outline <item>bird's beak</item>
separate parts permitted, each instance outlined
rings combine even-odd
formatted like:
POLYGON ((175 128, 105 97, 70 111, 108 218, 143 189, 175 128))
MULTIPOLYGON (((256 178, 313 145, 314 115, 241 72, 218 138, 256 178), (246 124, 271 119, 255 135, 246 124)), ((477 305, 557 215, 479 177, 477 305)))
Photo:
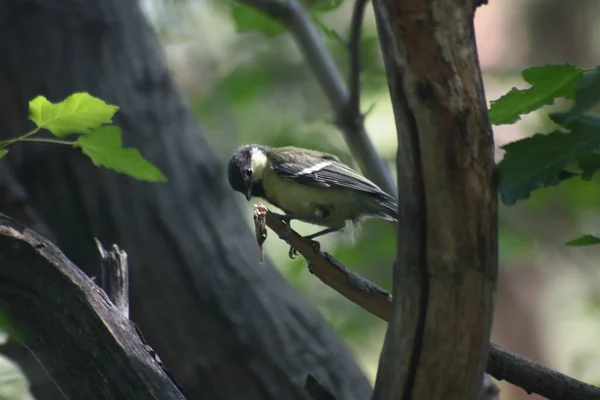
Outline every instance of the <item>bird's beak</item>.
POLYGON ((247 201, 251 201, 250 200, 252 196, 252 186, 250 186, 247 191, 245 195, 245 196, 247 200, 247 201))

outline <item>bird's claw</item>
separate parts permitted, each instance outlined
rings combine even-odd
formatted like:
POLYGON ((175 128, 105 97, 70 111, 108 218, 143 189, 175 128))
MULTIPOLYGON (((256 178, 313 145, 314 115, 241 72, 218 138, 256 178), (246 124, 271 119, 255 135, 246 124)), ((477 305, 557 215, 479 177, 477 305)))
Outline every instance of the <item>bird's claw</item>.
POLYGON ((320 250, 320 243, 318 241, 314 240, 310 240, 311 244, 315 249, 315 251, 319 252, 320 250))
POLYGON ((295 257, 298 253, 296 249, 292 246, 291 245, 288 254, 288 255, 290 259, 294 259, 295 257))
MULTIPOLYGON (((294 259, 295 257, 293 256, 298 255, 298 251, 292 246, 290 246, 290 251, 289 249, 288 256, 292 259, 294 259)), ((314 247, 315 251, 319 252, 320 250, 320 244, 318 241, 314 240, 311 239, 310 242, 313 247, 314 247)))

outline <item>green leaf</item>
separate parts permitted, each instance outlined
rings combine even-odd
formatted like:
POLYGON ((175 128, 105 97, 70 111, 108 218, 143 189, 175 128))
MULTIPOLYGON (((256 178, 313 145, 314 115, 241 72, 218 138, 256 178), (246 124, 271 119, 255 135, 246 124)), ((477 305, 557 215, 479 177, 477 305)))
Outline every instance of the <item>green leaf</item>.
POLYGON ((583 154, 588 154, 600 148, 600 117, 588 115, 584 118, 580 118, 569 125, 573 132, 564 132, 556 131, 546 135, 540 134, 502 146, 506 151, 504 158, 498 165, 500 194, 503 202, 507 205, 512 205, 517 201, 528 197, 534 189, 555 185, 574 175, 563 170, 583 154))
POLYGON ((109 105, 105 102, 86 93, 76 93, 57 103, 52 103, 43 96, 39 96, 29 102, 29 119, 33 121, 39 129, 46 129, 58 137, 63 137, 75 133, 88 133, 92 130, 104 124, 108 124, 112 122, 112 118, 119 109, 119 106, 109 105))
POLYGON ((166 182, 167 180, 163 174, 157 168, 144 158, 137 149, 131 148, 123 148, 121 130, 119 127, 110 125, 100 127, 86 135, 79 136, 74 146, 80 147, 85 154, 90 157, 95 166, 105 166, 103 167, 122 173, 126 174, 136 179, 153 182, 166 182))
POLYGON ((287 31, 286 29, 282 24, 266 15, 262 12, 250 6, 240 3, 235 3, 231 5, 231 14, 237 31, 241 33, 250 32, 259 32, 271 37, 279 35, 287 31))
POLYGON ((593 70, 585 72, 581 77, 578 82, 574 98, 574 103, 572 108, 566 112, 566 117, 569 121, 579 117, 589 110, 596 106, 600 101, 600 67, 593 70))
POLYGON ((573 99, 582 70, 570 64, 563 65, 550 65, 526 69, 522 73, 522 78, 532 86, 528 89, 520 90, 513 88, 505 95, 490 103, 489 116, 490 122, 495 125, 511 124, 519 120, 521 115, 529 113, 547 105, 553 104, 555 98, 562 97, 569 99, 573 99))
POLYGON ((600 238, 592 235, 585 235, 575 239, 565 242, 566 247, 567 246, 588 246, 593 245, 600 244, 600 238))
POLYGON ((591 180, 593 176, 600 168, 600 154, 596 153, 589 153, 591 154, 586 154, 582 156, 578 159, 578 166, 581 171, 581 179, 586 180, 591 180))
POLYGON ((8 150, 2 149, 0 149, 0 159, 2 159, 8 152, 8 150))

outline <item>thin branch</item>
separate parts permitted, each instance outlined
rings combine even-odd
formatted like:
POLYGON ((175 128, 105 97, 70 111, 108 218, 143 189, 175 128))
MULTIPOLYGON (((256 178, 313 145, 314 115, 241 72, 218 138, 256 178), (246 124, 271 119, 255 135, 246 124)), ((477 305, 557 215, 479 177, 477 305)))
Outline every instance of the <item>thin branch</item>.
POLYGON ((33 142, 39 142, 56 144, 67 145, 73 145, 78 142, 74 141, 62 140, 58 139, 46 138, 29 138, 23 137, 18 139, 18 141, 33 142))
POLYGON ((539 364, 533 362, 519 355, 503 349, 491 343, 488 362, 486 371, 499 380, 505 380, 524 389, 528 393, 535 393, 552 400, 595 400, 600 399, 600 388, 583 382, 539 364))
MULTIPOLYGON (((387 291, 370 282, 346 267, 328 254, 317 251, 310 242, 302 238, 299 234, 292 230, 285 240, 299 252, 308 261, 310 272, 316 276, 324 283, 369 312, 385 320, 391 311, 391 296, 387 291)), ((286 234, 286 224, 268 210, 265 223, 276 233, 281 236, 286 234)))
POLYGON ((125 318, 129 319, 129 274, 127 258, 127 253, 114 244, 110 252, 104 248, 99 240, 95 238, 95 241, 101 256, 101 280, 100 285, 114 305, 125 318))
POLYGON ((364 14, 367 0, 355 0, 351 21, 350 33, 350 37, 348 46, 350 58, 349 63, 350 68, 349 73, 349 86, 350 96, 348 104, 348 113, 357 116, 361 119, 360 123, 362 124, 363 116, 360 109, 360 87, 361 61, 360 54, 361 36, 364 14))
POLYGON ((306 378, 304 387, 309 396, 314 400, 336 400, 336 397, 312 375, 310 373, 306 378))
POLYGON ((390 170, 376 151, 366 132, 360 113, 352 114, 348 112, 348 106, 350 99, 350 95, 341 74, 327 50, 317 29, 305 9, 295 0, 239 0, 239 2, 249 5, 261 11, 280 22, 287 27, 328 99, 335 114, 336 124, 342 132, 344 139, 352 153, 356 158, 365 175, 389 194, 396 198, 397 190, 390 170))
MULTIPOLYGON (((503 349, 494 344, 490 344, 486 372, 500 380, 505 380, 522 388, 529 393, 539 394, 551 400, 596 400, 600 398, 600 388, 590 385, 526 359, 509 351, 503 349)), ((308 261, 310 271, 326 284, 370 313, 387 321, 391 313, 391 296, 388 292, 346 267, 330 255, 316 250, 309 241, 293 231, 283 239, 298 251, 308 261)), ((266 225, 282 238, 286 231, 286 224, 268 210, 266 218, 266 225)))

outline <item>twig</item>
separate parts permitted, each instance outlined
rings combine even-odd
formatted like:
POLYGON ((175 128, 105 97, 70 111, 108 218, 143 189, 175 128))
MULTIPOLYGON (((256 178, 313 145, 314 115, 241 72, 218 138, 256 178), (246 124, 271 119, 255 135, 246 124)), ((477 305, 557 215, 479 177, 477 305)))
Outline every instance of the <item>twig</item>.
POLYGON ((488 362, 486 371, 499 380, 504 380, 522 388, 529 394, 535 393, 552 400, 600 400, 600 388, 580 381, 569 376, 531 361, 519 355, 503 349, 491 343, 488 362))
POLYGON ((125 318, 129 319, 129 275, 127 257, 127 253, 119 248, 115 243, 109 252, 104 248, 99 240, 94 238, 102 259, 100 264, 101 270, 101 280, 100 285, 118 310, 125 318))
POLYGON ((336 397, 324 386, 315 378, 309 373, 306 379, 304 387, 306 391, 310 396, 314 400, 336 400, 336 397))
POLYGON ((361 66, 360 51, 361 33, 365 8, 368 0, 355 0, 353 12, 351 20, 350 37, 348 47, 350 57, 349 64, 350 68, 349 75, 349 86, 350 96, 348 104, 348 113, 357 116, 361 119, 360 123, 362 124, 364 116, 361 114, 360 105, 360 82, 361 66))
MULTIPOLYGON (((600 388, 590 385, 526 359, 509 351, 503 349, 494 344, 490 344, 489 353, 486 372, 500 380, 505 380, 524 389, 526 392, 539 394, 551 400, 600 400, 600 388)), ((308 261, 310 271, 326 284, 367 311, 387 321, 391 313, 391 296, 388 292, 356 273, 350 270, 327 253, 323 253, 316 250, 309 241, 292 231, 284 240, 298 251, 308 261)), ((285 234, 286 227, 285 223, 268 211, 266 221, 268 227, 281 237, 285 234)))
POLYGON ((348 106, 350 99, 350 95, 342 77, 331 56, 325 47, 320 35, 305 9, 295 0, 237 0, 241 2, 260 10, 280 22, 287 27, 303 54, 329 101, 334 112, 336 124, 342 132, 345 141, 358 162, 361 168, 368 177, 390 195, 397 197, 397 190, 390 170, 377 153, 365 130, 360 113, 352 114, 348 112, 348 106))

